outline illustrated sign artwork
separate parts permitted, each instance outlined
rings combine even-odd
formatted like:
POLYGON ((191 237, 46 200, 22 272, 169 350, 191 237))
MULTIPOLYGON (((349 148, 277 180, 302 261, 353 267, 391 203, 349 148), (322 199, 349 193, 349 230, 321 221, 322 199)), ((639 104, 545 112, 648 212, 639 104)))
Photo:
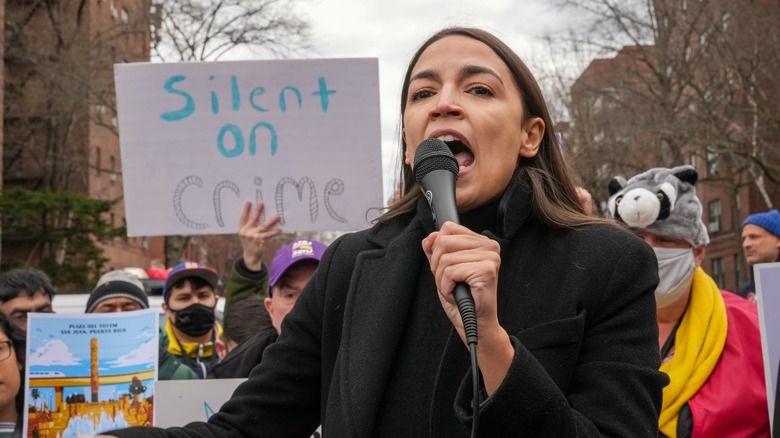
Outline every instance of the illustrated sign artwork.
POLYGON ((770 422, 774 426, 774 413, 777 408, 777 389, 780 378, 778 374, 780 367, 780 319, 776 317, 780 312, 780 263, 766 263, 753 265, 759 313, 759 317, 767 392, 767 398, 770 422))
POLYGON ((115 77, 128 236, 236 233, 243 204, 247 201, 266 203, 265 214, 280 214, 282 228, 292 231, 342 231, 368 228, 367 212, 383 205, 378 78, 377 59, 332 59, 328 60, 295 60, 117 64, 115 77))
POLYGON ((92 434, 124 427, 154 424, 153 417, 154 386, 158 360, 158 314, 153 309, 129 312, 77 315, 42 314, 30 313, 28 321, 24 437, 59 437, 66 438, 92 434))

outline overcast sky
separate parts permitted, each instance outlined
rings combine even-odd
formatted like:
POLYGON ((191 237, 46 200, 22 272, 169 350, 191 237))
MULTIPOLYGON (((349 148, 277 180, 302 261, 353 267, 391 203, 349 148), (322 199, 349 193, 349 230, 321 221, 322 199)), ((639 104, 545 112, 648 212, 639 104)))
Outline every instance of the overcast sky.
MULTIPOLYGON (((567 24, 550 4, 549 0, 376 0, 303 0, 304 9, 312 26, 313 58, 332 58, 375 57, 379 63, 383 164, 385 176, 385 194, 393 193, 390 187, 396 174, 398 117, 401 81, 406 66, 415 49, 429 36, 441 28, 453 25, 481 27, 499 36, 525 60, 538 57, 543 49, 542 39, 545 34, 563 31, 567 24)), ((529 67, 534 71, 534 66, 529 61, 529 67)))

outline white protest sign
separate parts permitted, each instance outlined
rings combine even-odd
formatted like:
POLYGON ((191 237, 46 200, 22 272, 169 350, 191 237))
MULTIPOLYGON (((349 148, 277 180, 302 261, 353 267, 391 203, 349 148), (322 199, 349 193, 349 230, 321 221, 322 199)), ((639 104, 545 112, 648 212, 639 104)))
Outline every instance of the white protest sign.
POLYGON ((279 213, 284 231, 349 231, 369 227, 368 211, 383 206, 377 59, 326 59, 306 60, 116 64, 115 73, 127 229, 129 236, 236 233, 243 204, 247 201, 266 203, 264 218, 279 213))
POLYGON ((774 413, 777 408, 775 404, 777 400, 778 372, 780 368, 780 320, 777 316, 780 312, 780 263, 766 263, 753 265, 758 307, 765 375, 767 390, 767 401, 769 412, 770 423, 774 428, 774 413))
MULTIPOLYGON (((188 380, 161 381, 157 382, 155 410, 155 426, 164 428, 171 427, 180 427, 195 421, 205 422, 220 409, 225 402, 230 399, 235 389, 248 379, 239 378, 239 379, 188 380)), ((311 438, 319 438, 321 434, 321 428, 318 428, 311 438)))

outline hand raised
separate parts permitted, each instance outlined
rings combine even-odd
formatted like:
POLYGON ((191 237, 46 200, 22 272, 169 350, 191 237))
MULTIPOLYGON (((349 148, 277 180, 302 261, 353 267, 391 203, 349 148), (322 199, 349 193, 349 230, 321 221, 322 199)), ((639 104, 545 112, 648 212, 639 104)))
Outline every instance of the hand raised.
POLYGON ((260 223, 260 219, 264 209, 264 203, 258 203, 253 210, 251 202, 245 202, 240 220, 239 235, 240 240, 243 251, 243 259, 246 267, 252 271, 259 271, 262 266, 262 261, 267 240, 280 234, 283 231, 277 225, 281 218, 277 215, 273 215, 264 222, 260 223))

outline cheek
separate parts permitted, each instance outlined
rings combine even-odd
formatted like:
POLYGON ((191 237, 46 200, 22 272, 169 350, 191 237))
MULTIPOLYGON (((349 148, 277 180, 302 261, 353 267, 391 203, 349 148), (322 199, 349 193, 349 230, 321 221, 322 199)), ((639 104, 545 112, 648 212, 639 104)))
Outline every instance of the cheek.
POLYGON ((507 153, 491 155, 486 167, 490 173, 490 178, 494 180, 496 184, 501 185, 508 183, 515 171, 517 164, 517 155, 513 155, 509 150, 507 153))
POLYGON ((7 364, 4 363, 1 371, 4 377, 4 385, 8 390, 10 396, 15 396, 21 387, 21 382, 19 364, 11 358, 5 361, 7 364))

